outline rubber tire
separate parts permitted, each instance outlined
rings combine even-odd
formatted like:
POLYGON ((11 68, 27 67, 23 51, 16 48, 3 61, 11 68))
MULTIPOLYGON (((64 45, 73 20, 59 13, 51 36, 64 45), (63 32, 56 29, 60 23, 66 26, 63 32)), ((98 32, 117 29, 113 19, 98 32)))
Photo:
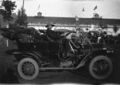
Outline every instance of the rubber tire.
POLYGON ((39 74, 39 66, 37 62, 32 58, 24 58, 22 59, 21 59, 17 66, 17 70, 19 75, 22 79, 28 80, 32 80, 36 78, 39 74), (25 74, 22 72, 22 66, 24 62, 27 62, 25 61, 30 62, 34 65, 35 71, 34 75, 30 76, 23 75, 25 74))
POLYGON ((108 78, 111 74, 113 70, 113 65, 111 59, 106 56, 102 55, 100 55, 95 57, 91 60, 91 61, 89 65, 89 72, 90 74, 94 79, 101 80, 108 78), (92 68, 95 62, 99 60, 103 60, 103 59, 107 61, 109 63, 110 69, 108 73, 106 74, 108 75, 102 76, 98 76, 95 74, 94 73, 92 70, 92 68))

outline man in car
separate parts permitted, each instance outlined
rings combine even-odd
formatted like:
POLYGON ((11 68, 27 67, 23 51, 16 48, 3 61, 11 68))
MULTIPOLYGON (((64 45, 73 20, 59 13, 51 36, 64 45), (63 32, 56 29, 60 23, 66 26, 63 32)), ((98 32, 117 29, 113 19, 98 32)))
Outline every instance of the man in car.
POLYGON ((63 37, 59 34, 59 32, 52 31, 54 30, 52 28, 56 25, 51 24, 47 24, 45 27, 47 28, 46 33, 50 41, 56 41, 60 39, 61 38, 63 37))
MULTIPOLYGON (((48 37, 49 40, 52 41, 57 41, 64 37, 66 35, 63 33, 57 32, 52 30, 52 28, 56 25, 51 24, 47 24, 45 27, 47 28, 46 33, 48 37)), ((67 53, 71 50, 68 49, 70 49, 69 44, 69 40, 65 38, 61 40, 63 41, 61 42, 63 47, 64 51, 62 49, 63 53, 62 51, 63 55, 60 57, 67 58, 69 54, 67 53)), ((72 63, 72 61, 63 61, 65 60, 61 61, 60 65, 61 67, 66 66, 70 66, 72 63)))

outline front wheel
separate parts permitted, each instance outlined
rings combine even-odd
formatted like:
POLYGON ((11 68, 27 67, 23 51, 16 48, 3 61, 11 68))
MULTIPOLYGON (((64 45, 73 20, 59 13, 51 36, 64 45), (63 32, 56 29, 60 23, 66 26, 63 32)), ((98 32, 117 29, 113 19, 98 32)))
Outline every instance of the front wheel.
POLYGON ((20 76, 22 78, 26 80, 32 80, 36 78, 39 74, 39 66, 37 62, 32 58, 24 58, 19 61, 21 62, 19 62, 17 67, 18 73, 20 76))
POLYGON ((92 59, 89 65, 89 72, 92 77, 99 80, 105 79, 109 77, 112 72, 113 68, 113 65, 111 59, 106 56, 102 55, 98 56, 97 56, 92 59))

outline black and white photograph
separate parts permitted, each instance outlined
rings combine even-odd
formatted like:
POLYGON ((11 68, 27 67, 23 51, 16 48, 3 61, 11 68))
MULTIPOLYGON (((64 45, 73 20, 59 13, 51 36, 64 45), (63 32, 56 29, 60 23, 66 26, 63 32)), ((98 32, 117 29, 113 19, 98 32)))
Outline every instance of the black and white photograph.
POLYGON ((30 85, 34 84, 53 85, 113 85, 120 85, 120 0, 0 0, 0 84, 25 84, 30 85))

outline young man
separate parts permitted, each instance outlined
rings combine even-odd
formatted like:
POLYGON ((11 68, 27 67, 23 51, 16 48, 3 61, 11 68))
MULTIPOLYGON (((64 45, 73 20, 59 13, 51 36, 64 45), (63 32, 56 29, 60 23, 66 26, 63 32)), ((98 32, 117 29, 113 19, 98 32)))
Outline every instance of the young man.
MULTIPOLYGON (((46 32, 48 36, 49 40, 53 41, 57 41, 61 39, 61 38, 65 36, 66 35, 63 35, 59 33, 52 30, 52 28, 56 25, 51 24, 47 24, 45 27, 47 28, 47 31, 46 32)), ((63 53, 62 51, 63 54, 65 54, 60 57, 64 56, 63 57, 63 58, 67 58, 69 56, 67 55, 70 50, 69 44, 69 40, 64 38, 62 41, 63 50, 62 48, 63 53)), ((61 61, 60 66, 62 67, 67 66, 71 66, 72 65, 72 61, 61 61)))
POLYGON ((46 33, 49 39, 53 41, 57 41, 58 40, 62 37, 59 33, 60 32, 56 32, 51 29, 56 25, 51 24, 47 24, 45 27, 47 28, 46 33))

